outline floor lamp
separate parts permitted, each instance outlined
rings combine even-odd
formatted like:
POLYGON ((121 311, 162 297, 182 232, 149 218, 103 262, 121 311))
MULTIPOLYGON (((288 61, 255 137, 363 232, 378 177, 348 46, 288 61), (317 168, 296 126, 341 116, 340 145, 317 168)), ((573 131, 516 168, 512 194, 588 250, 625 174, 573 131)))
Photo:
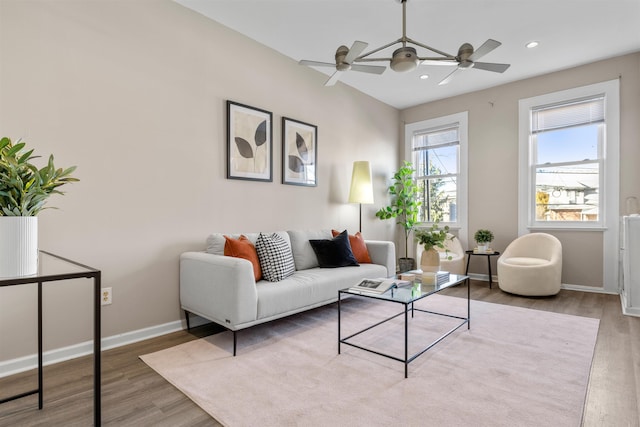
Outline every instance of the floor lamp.
POLYGON ((353 163, 353 167, 350 191, 349 196, 349 203, 360 203, 360 214, 359 231, 362 232, 362 204, 371 204, 374 202, 373 195, 372 178, 370 165, 368 161, 357 161, 353 163))

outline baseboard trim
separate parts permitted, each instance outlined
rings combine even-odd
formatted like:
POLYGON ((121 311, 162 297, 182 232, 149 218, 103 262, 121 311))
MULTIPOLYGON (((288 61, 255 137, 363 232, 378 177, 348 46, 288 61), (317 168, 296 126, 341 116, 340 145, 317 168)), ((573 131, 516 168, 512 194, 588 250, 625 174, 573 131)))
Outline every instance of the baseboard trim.
MULTIPOLYGON (((615 295, 619 295, 619 292, 608 290, 603 287, 595 287, 580 285, 570 284, 566 284, 561 284, 561 289, 577 291, 599 293, 615 295)), ((468 276, 473 280, 489 282, 489 278, 488 274, 481 274, 469 273, 468 276)), ((492 281, 494 285, 497 285, 499 281, 497 276, 493 276, 492 281)))
MULTIPOLYGON (((174 332, 185 329, 184 321, 179 320, 171 322, 125 333, 102 338, 101 345, 103 351, 174 332)), ((43 357, 44 366, 69 360, 86 355, 93 354, 93 340, 69 346, 44 352, 43 357)), ((38 358, 36 352, 34 354, 18 358, 0 362, 0 378, 37 368, 38 358)), ((192 322, 192 326, 207 323, 205 319, 197 318, 195 323, 192 322)))

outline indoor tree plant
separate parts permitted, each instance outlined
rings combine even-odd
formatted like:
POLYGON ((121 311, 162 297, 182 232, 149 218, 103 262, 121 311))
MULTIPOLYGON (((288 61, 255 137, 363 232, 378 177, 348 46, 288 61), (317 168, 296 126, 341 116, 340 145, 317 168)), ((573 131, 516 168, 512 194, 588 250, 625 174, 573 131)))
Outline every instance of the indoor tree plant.
POLYGON ((421 260, 421 269, 424 271, 438 272, 440 268, 440 255, 436 248, 444 249, 448 259, 453 258, 448 255, 448 251, 445 246, 446 240, 450 240, 454 237, 448 234, 449 226, 439 227, 437 220, 430 228, 418 229, 415 233, 415 237, 418 243, 424 247, 424 251, 421 260))
POLYGON ((480 229, 475 232, 474 236, 474 240, 478 243, 478 251, 482 252, 487 251, 489 243, 493 241, 494 237, 493 233, 487 229, 480 229))
POLYGON ((395 222, 403 228, 405 241, 405 246, 404 257, 399 258, 399 267, 401 272, 415 269, 415 259, 408 257, 408 249, 409 235, 414 228, 418 221, 419 208, 421 203, 418 199, 418 188, 413 179, 415 171, 411 163, 406 160, 403 165, 393 176, 394 183, 387 189, 392 197, 390 205, 382 208, 375 213, 377 217, 384 220, 394 218, 398 221, 395 222))
POLYGON ((37 214, 44 208, 48 198, 53 194, 64 194, 58 189, 62 185, 79 180, 70 176, 76 168, 75 166, 65 169, 55 169, 54 158, 51 154, 46 165, 39 168, 31 161, 39 156, 33 156, 33 149, 27 150, 25 143, 19 140, 14 143, 6 136, 0 139, 0 277, 19 276, 37 273, 37 214))

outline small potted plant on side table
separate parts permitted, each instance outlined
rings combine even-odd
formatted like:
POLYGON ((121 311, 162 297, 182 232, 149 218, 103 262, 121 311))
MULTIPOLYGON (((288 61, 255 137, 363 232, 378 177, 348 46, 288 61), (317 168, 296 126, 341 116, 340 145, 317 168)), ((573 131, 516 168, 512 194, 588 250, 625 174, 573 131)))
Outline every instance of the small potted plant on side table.
POLYGON ((477 243, 477 252, 487 252, 489 249, 489 243, 493 241, 494 237, 493 233, 489 230, 485 229, 478 229, 474 235, 474 238, 477 243))

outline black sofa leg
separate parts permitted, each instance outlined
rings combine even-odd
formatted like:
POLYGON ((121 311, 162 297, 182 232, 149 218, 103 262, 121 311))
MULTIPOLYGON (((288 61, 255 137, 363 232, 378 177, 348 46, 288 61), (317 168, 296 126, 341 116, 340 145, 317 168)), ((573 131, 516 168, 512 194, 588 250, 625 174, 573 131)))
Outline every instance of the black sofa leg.
POLYGON ((184 310, 186 319, 187 329, 189 332, 190 330, 190 325, 189 312, 186 310, 184 310))
POLYGON ((236 354, 237 340, 236 331, 233 331, 233 355, 235 358, 236 354))

